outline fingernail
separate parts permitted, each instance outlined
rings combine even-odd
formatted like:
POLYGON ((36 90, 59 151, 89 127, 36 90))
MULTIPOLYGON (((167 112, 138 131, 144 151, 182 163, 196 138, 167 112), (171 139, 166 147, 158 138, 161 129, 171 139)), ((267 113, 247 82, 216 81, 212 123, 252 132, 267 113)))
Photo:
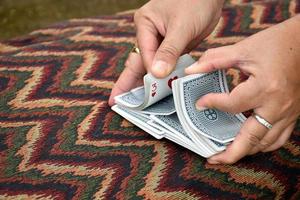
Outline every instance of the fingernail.
POLYGON ((169 74, 171 70, 171 68, 170 64, 169 64, 164 61, 158 60, 159 61, 155 61, 152 68, 152 73, 153 71, 155 76, 156 75, 162 77, 163 77, 169 74))
POLYGON ((199 106, 196 102, 195 106, 198 111, 202 111, 207 109, 207 107, 201 106, 199 106))
POLYGON ((207 159, 207 162, 210 164, 220 164, 220 162, 216 160, 209 158, 211 159, 207 159))

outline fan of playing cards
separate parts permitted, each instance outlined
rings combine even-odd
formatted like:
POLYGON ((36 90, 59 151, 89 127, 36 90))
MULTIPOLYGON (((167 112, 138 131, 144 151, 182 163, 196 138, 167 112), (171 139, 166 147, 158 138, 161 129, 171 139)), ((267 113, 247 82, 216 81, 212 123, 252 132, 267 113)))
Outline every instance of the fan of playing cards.
POLYGON ((210 73, 184 76, 184 69, 195 62, 191 56, 187 54, 179 58, 174 72, 164 79, 158 79, 150 74, 144 75, 144 86, 133 89, 129 92, 120 95, 115 97, 116 104, 111 108, 116 112, 134 124, 158 139, 166 138, 204 157, 209 157, 225 149, 228 144, 234 139, 246 118, 241 114, 232 114, 214 109, 208 109, 200 111, 195 108, 196 101, 202 96, 209 93, 214 93, 229 92, 224 71, 217 71, 210 73))

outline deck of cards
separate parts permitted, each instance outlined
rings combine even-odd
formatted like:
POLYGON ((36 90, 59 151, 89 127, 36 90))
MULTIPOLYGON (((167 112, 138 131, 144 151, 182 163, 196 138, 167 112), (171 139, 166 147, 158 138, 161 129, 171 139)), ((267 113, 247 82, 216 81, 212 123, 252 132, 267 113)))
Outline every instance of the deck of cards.
POLYGON ((117 113, 148 133, 158 139, 165 138, 170 140, 204 157, 209 157, 226 149, 226 147, 236 136, 246 118, 243 114, 232 114, 214 109, 197 110, 195 106, 196 101, 202 96, 209 93, 214 93, 229 92, 226 79, 225 72, 221 70, 205 74, 200 74, 185 76, 184 69, 196 61, 190 55, 186 54, 179 58, 175 69, 169 76, 164 79, 158 79, 150 74, 144 75, 144 86, 133 89, 129 92, 120 95, 115 97, 116 104, 111 108, 117 113))

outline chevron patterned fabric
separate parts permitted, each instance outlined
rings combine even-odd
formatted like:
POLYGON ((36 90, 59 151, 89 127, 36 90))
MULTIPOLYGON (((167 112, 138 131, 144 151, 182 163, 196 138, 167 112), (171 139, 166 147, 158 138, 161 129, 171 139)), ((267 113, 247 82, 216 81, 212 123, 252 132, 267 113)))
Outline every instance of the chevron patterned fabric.
MULTIPOLYGON (((0 199, 167 199, 300 199, 300 122, 297 126, 289 142, 280 149, 269 153, 262 153, 247 157, 233 165, 208 165, 205 159, 167 140, 156 140, 112 111, 107 103, 110 91, 122 70, 126 59, 135 41, 135 32, 132 18, 133 10, 118 15, 84 19, 75 19, 35 31, 26 36, 0 43, 0 199)), ((208 48, 235 43, 250 35, 284 20, 300 12, 300 0, 267 1, 233 0, 227 2, 221 19, 216 29, 192 54, 197 57, 208 48)), ((232 87, 238 84, 243 78, 237 71, 229 70, 227 74, 232 87)))

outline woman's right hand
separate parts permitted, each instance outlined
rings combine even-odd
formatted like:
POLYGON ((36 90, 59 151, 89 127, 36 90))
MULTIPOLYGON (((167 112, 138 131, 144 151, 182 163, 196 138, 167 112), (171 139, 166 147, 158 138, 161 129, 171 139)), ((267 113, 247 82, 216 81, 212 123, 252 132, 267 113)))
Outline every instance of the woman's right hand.
POLYGON ((142 79, 145 73, 149 72, 158 78, 163 78, 170 74, 173 70, 177 60, 181 54, 190 52, 195 47, 212 32, 219 20, 224 0, 151 0, 135 13, 134 19, 137 31, 137 43, 141 54, 131 53, 126 61, 124 70, 120 76, 113 89, 109 101, 110 106, 114 104, 114 97, 131 89, 142 83, 142 79))

